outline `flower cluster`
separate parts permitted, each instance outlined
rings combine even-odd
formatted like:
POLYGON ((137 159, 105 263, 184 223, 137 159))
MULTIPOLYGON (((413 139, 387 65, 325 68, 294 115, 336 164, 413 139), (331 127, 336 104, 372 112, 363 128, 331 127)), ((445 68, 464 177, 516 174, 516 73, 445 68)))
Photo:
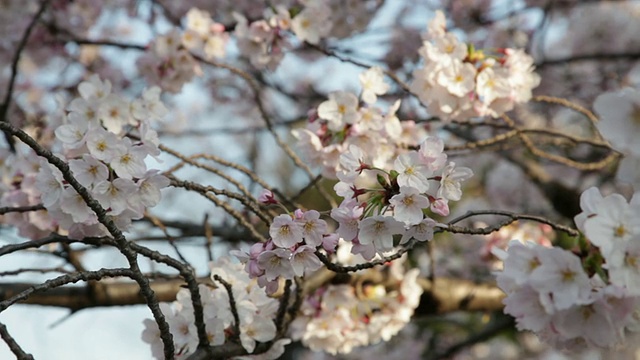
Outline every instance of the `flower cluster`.
POLYGON ((444 217, 449 214, 448 202, 461 200, 461 182, 471 177, 473 173, 470 169, 456 166, 454 162, 447 163, 443 140, 418 131, 408 131, 416 126, 410 121, 401 122, 395 114, 400 105, 397 101, 386 115, 372 105, 389 90, 389 85, 384 82, 382 69, 374 67, 359 75, 362 88, 360 97, 366 105, 360 106, 358 98, 353 93, 340 91, 329 94, 329 100, 320 104, 317 110, 317 118, 312 118, 306 129, 292 131, 312 163, 322 165, 326 176, 336 177, 340 180, 334 187, 335 192, 345 199, 340 206, 331 211, 331 217, 339 223, 337 231, 339 237, 354 244, 353 251, 368 260, 393 249, 395 235, 402 236, 401 245, 413 238, 422 241, 431 240, 436 222, 423 214, 426 208, 444 217), (408 144, 418 150, 407 150, 408 144))
MULTIPOLYGON (((413 269, 405 272, 401 260, 397 260, 382 271, 378 269, 358 272, 354 274, 354 281, 347 284, 326 284, 307 297, 302 305, 301 312, 292 324, 292 339, 301 341, 306 346, 315 351, 320 350, 333 354, 350 352, 356 347, 365 346, 388 340, 402 329, 409 321, 419 302, 422 289, 416 281, 419 270, 413 269), (384 272, 389 278, 369 283, 365 279, 373 280, 384 272)), ((338 250, 338 258, 354 258, 349 252, 350 245, 344 242, 338 250)))
POLYGON ((417 146, 426 135, 426 131, 411 121, 400 121, 396 114, 400 106, 400 101, 395 102, 386 112, 376 105, 379 96, 386 94, 390 87, 384 80, 383 69, 374 67, 360 74, 360 82, 362 89, 360 96, 361 104, 357 95, 350 92, 338 91, 329 94, 329 99, 320 104, 316 112, 312 115, 306 128, 293 130, 293 134, 298 140, 298 146, 313 166, 323 166, 323 176, 335 179, 338 171, 342 169, 340 162, 340 155, 349 149, 350 145, 355 145, 370 155, 372 165, 386 169, 398 155, 405 152, 408 146, 417 146))
MULTIPOLYGON (((40 159, 33 151, 12 153, 7 149, 0 149, 0 207, 23 207, 41 204, 41 193, 36 187, 36 176, 40 167, 40 159)), ((48 235, 55 229, 56 225, 46 210, 41 210, 22 213, 14 212, 0 215, 0 222, 15 227, 19 235, 26 238, 37 239, 48 235)))
POLYGON ((291 18, 287 9, 278 5, 277 12, 270 17, 269 20, 261 20, 250 22, 243 16, 235 12, 234 14, 237 24, 234 32, 239 50, 242 55, 248 58, 251 64, 255 67, 259 69, 265 68, 273 70, 279 65, 284 55, 283 50, 290 47, 289 42, 282 36, 282 32, 291 29, 291 18))
POLYGON ((214 22, 208 12, 193 8, 186 14, 186 24, 184 32, 182 34, 182 45, 187 49, 193 53, 204 55, 207 59, 224 57, 226 53, 226 45, 228 41, 229 34, 225 32, 225 28, 223 24, 214 22))
POLYGON ((314 210, 304 211, 297 209, 293 215, 283 214, 276 217, 270 227, 269 231, 271 238, 267 243, 255 243, 248 252, 236 251, 230 252, 245 264, 245 270, 252 278, 256 278, 259 285, 266 288, 267 293, 274 294, 278 289, 280 279, 292 279, 296 276, 304 276, 316 271, 323 265, 315 252, 320 245, 330 252, 334 250, 338 240, 335 234, 327 234, 327 223, 321 219, 319 212, 314 210))
POLYGON ((312 44, 319 44, 321 40, 330 36, 345 37, 356 31, 364 29, 373 16, 375 7, 365 1, 353 0, 304 0, 293 6, 277 5, 265 11, 264 19, 249 22, 246 17, 238 13, 233 14, 237 24, 235 30, 235 34, 240 52, 249 59, 252 65, 258 68, 266 68, 272 70, 278 67, 284 55, 284 51, 292 46, 285 34, 291 31, 300 42, 306 42, 312 44))
MULTIPOLYGON (((122 230, 129 229, 132 220, 141 218, 146 208, 156 206, 161 198, 160 189, 167 186, 170 182, 156 170, 148 170, 144 160, 149 155, 159 155, 157 134, 151 127, 151 122, 164 116, 167 110, 159 99, 160 92, 158 88, 152 88, 145 91, 140 99, 129 101, 111 92, 111 84, 94 76, 78 86, 79 96, 68 104, 63 124, 55 130, 55 135, 64 150, 63 159, 68 161, 71 172, 78 182, 85 187, 107 212, 122 230), (139 140, 133 141, 124 134, 134 130, 139 134, 139 140)), ((6 219, 19 228, 25 228, 25 236, 39 234, 23 222, 31 222, 41 230, 68 232, 71 238, 106 235, 107 231, 79 194, 64 180, 61 171, 44 160, 28 154, 19 168, 14 169, 11 189, 3 194, 0 204, 7 206, 24 206, 42 203, 47 211, 30 214, 13 214, 6 219)))
POLYGON ((254 21, 249 24, 248 19, 237 13, 233 13, 238 23, 235 32, 239 49, 244 56, 248 57, 252 65, 258 68, 267 68, 273 70, 279 65, 284 55, 283 50, 291 47, 290 43, 284 36, 284 32, 290 31, 294 33, 299 40, 314 44, 318 44, 321 38, 327 37, 332 25, 331 18, 331 10, 324 1, 304 1, 302 10, 291 10, 280 4, 265 14, 265 19, 254 21))
POLYGON ((619 344, 624 338, 625 330, 636 331, 640 329, 636 315, 639 309, 640 276, 640 195, 636 194, 629 204, 621 195, 615 194, 603 197, 595 187, 583 192, 581 199, 582 212, 575 219, 577 225, 593 246, 583 243, 578 254, 556 247, 547 247, 531 243, 524 244, 515 240, 511 242, 507 251, 495 250, 496 255, 504 261, 504 270, 497 275, 498 284, 507 294, 504 311, 516 318, 518 330, 532 330, 548 342, 560 348, 574 348, 586 345, 594 347, 606 348, 619 344))
POLYGON ((533 59, 521 50, 501 49, 495 54, 489 55, 462 42, 453 34, 446 31, 446 21, 443 13, 438 11, 435 18, 429 23, 425 40, 419 51, 426 65, 414 71, 411 89, 427 107, 431 114, 445 120, 461 120, 481 116, 490 116, 497 117, 513 108, 514 104, 527 102, 531 97, 531 90, 539 84, 540 80, 539 76, 533 72, 533 59))
POLYGON ((427 137, 420 145, 418 149, 409 151, 398 156, 389 169, 378 168, 372 165, 369 155, 355 145, 351 145, 348 151, 339 156, 342 169, 338 174, 339 181, 335 186, 336 193, 345 198, 341 205, 331 211, 331 217, 339 223, 337 232, 341 238, 354 243, 354 253, 359 253, 366 259, 370 260, 376 255, 392 250, 394 243, 394 235, 401 235, 401 245, 412 239, 420 241, 431 240, 436 222, 424 214, 426 209, 446 217, 449 213, 448 201, 459 201, 462 195, 461 182, 471 177, 473 173, 469 168, 456 166, 454 162, 447 162, 443 141, 436 137, 427 137), (370 179, 375 175, 378 187, 361 185, 370 183, 370 179), (357 200, 361 195, 364 201, 357 200))
POLYGON ((179 92, 184 84, 190 81, 196 73, 199 68, 196 61, 182 42, 182 36, 179 30, 175 29, 164 35, 158 36, 152 43, 147 51, 138 59, 137 64, 140 71, 145 77, 147 82, 161 87, 164 90, 172 92, 179 92))
MULTIPOLYGON (((240 264, 231 263, 228 258, 221 258, 210 264, 211 276, 215 286, 200 285, 199 290, 203 306, 204 323, 210 345, 214 346, 223 344, 231 338, 238 337, 244 349, 250 354, 254 351, 257 343, 274 340, 277 331, 274 321, 279 304, 277 300, 267 296, 263 290, 255 286, 255 280, 251 280, 240 264), (230 306, 229 295, 224 286, 218 286, 214 279, 216 275, 231 285, 239 324, 235 324, 234 315, 230 306), (235 326, 240 330, 240 334, 235 334, 235 326)), ((173 336, 177 359, 185 359, 197 349, 198 341, 190 292, 185 288, 178 292, 176 301, 171 305, 165 303, 161 304, 162 311, 166 318, 173 336)), ((142 334, 142 340, 150 344, 153 356, 157 359, 164 359, 162 342, 156 322, 150 319, 144 319, 145 329, 142 334)), ((258 355, 260 359, 276 359, 284 352, 284 345, 289 343, 290 339, 279 339, 267 353, 258 355)), ((254 358, 248 355, 247 359, 254 358)))
MULTIPOLYGON (((501 249, 507 249, 509 242, 513 239, 517 239, 524 243, 530 242, 542 245, 548 247, 552 246, 552 242, 554 238, 554 233, 551 225, 528 222, 524 222, 518 221, 502 227, 498 230, 488 235, 484 236, 485 240, 482 247, 480 255, 485 260, 491 261, 496 259, 492 254, 494 246, 501 249)), ((485 223, 480 222, 473 224, 476 228, 489 226, 485 223)))

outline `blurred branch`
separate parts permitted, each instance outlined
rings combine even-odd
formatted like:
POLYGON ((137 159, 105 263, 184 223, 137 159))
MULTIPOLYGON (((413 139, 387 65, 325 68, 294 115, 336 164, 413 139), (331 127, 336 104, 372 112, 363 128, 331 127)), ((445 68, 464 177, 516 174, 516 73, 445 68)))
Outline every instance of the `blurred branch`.
POLYGON ((418 282, 423 287, 424 292, 421 298, 420 304, 416 310, 416 315, 426 315, 443 314, 458 311, 490 311, 501 310, 503 307, 502 301, 505 296, 504 292, 494 285, 484 284, 478 284, 464 279, 442 278, 435 278, 431 280, 419 277, 418 282))
POLYGON ((466 348, 481 342, 486 341, 506 330, 513 328, 514 324, 514 319, 509 316, 500 316, 487 326, 480 331, 471 335, 462 341, 451 346, 444 351, 426 358, 432 360, 449 359, 458 352, 466 348))
POLYGON ((0 207, 0 215, 2 215, 8 213, 19 213, 30 212, 34 211, 45 210, 45 208, 42 204, 38 204, 38 205, 27 206, 15 207, 0 207))
MULTIPOLYGON (((13 283, 0 283, 0 304, 18 301, 22 304, 60 307, 76 311, 89 308, 118 306, 141 305, 145 304, 145 300, 135 282, 125 282, 115 281, 103 282, 103 292, 91 296, 87 286, 62 286, 58 284, 91 279, 101 280, 108 276, 122 276, 128 274, 126 269, 104 269, 96 272, 87 272, 64 275, 44 283, 48 285, 19 282, 13 283), (28 291, 30 296, 19 295, 28 291), (108 272, 102 270, 114 270, 108 272)), ((464 279, 446 278, 436 278, 432 280, 420 277, 419 282, 424 291, 420 305, 416 311, 416 315, 425 315, 442 314, 457 311, 487 311, 500 310, 503 306, 501 302, 505 295, 501 290, 494 285, 488 284, 478 284, 464 279)), ((160 279, 151 281, 150 286, 157 294, 159 301, 166 302, 174 301, 179 290, 184 288, 185 282, 181 279, 160 279)), ((197 278, 199 283, 212 283, 210 278, 197 278)), ((330 281, 332 277, 323 277, 323 281, 330 281)))
POLYGON ((608 54, 604 53, 590 54, 579 54, 568 56, 563 58, 549 59, 543 59, 536 63, 535 66, 540 69, 549 66, 567 65, 575 62, 590 61, 607 61, 628 60, 633 61, 640 60, 640 52, 631 52, 627 53, 612 53, 608 54))
MULTIPOLYGON (((171 181, 171 185, 175 187, 183 188, 186 190, 193 191, 212 201, 214 204, 222 208, 227 213, 235 218, 238 222, 241 225, 248 230, 254 239, 261 242, 266 242, 267 240, 262 234, 258 232, 256 228, 238 211, 225 202, 219 199, 214 195, 221 194, 216 189, 210 186, 205 186, 192 182, 178 179, 172 175, 166 175, 171 181)), ((270 223, 270 219, 266 218, 262 218, 260 219, 268 224, 270 223)))
MULTIPOLYGON (((140 293, 138 285, 134 282, 102 282, 101 291, 91 295, 89 286, 67 286, 48 289, 42 292, 35 293, 19 303, 24 304, 59 307, 76 311, 89 308, 134 305, 145 305, 145 299, 140 293)), ((177 292, 184 287, 185 283, 182 279, 163 280, 150 281, 150 287, 156 294, 159 301, 164 302, 175 301, 177 292)), ((0 301, 5 301, 39 284, 35 284, 18 282, 16 283, 0 283, 0 301)), ((199 283, 210 283, 209 278, 198 278, 199 283)))
MULTIPOLYGON (((235 243, 248 240, 252 235, 247 231, 233 226, 215 225, 208 222, 205 225, 210 229, 213 236, 219 237, 231 243, 235 243)), ((199 223, 175 220, 167 220, 161 219, 161 220, 165 227, 175 229, 181 231, 181 237, 195 237, 206 236, 207 233, 203 224, 199 223)), ((149 221, 144 218, 138 221, 149 221)), ((146 236, 143 240, 148 238, 146 236)))
MULTIPOLYGON (((49 2, 49 0, 42 0, 38 9, 25 30, 13 56, 11 63, 11 73, 3 102, 0 105, 0 122, 11 123, 7 117, 7 114, 10 106, 11 98, 13 94, 15 82, 18 72, 18 65, 21 55, 36 24, 46 9, 49 2)), ((7 142, 12 152, 15 152, 15 144, 10 132, 3 130, 7 142)))

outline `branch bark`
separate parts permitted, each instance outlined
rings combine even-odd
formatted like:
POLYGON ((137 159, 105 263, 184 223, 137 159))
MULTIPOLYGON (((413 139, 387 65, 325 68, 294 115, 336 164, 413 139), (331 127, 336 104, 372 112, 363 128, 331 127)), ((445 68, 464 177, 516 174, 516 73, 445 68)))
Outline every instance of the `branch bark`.
MULTIPOLYGON (((422 297, 421 304, 416 311, 416 315, 427 315, 440 314, 463 310, 468 311, 491 311, 503 309, 502 301, 504 294, 500 289, 493 285, 487 284, 477 284, 467 280, 451 278, 436 278, 435 280, 421 279, 419 281, 425 292, 422 297)), ((88 308, 99 307, 141 305, 146 303, 144 298, 140 294, 138 285, 134 282, 103 282, 103 291, 92 295, 88 286, 64 286, 33 294, 19 303, 24 304, 60 307, 75 311, 88 308)), ((177 292, 185 285, 184 280, 180 279, 150 281, 150 287, 156 294, 159 301, 166 302, 175 301, 177 292)), ((10 298, 21 292, 39 284, 17 282, 15 283, 0 283, 0 302, 10 298)), ((210 278, 199 278, 198 283, 211 283, 210 278)))
MULTIPOLYGON (((65 308, 76 311, 88 308, 116 306, 141 305, 146 304, 145 298, 140 293, 139 286, 134 282, 102 282, 101 291, 92 293, 88 285, 80 286, 67 286, 51 289, 44 292, 31 294, 26 300, 19 302, 23 304, 49 306, 65 308)), ((150 281, 150 287, 156 294, 158 301, 163 302, 175 301, 177 292, 186 284, 181 278, 172 280, 158 280, 150 281)), ((0 302, 10 298, 38 284, 18 282, 15 283, 0 283, 0 302)), ((200 278, 198 283, 210 282, 208 278, 200 278)))

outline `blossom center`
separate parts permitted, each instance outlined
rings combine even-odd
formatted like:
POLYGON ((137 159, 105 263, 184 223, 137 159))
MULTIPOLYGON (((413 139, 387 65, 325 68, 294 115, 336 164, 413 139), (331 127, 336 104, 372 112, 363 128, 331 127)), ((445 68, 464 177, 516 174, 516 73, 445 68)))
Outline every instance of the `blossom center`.
POLYGON ((620 238, 624 237, 627 233, 627 231, 624 225, 622 224, 619 225, 619 226, 614 229, 614 236, 620 238))
POLYGON ((574 280, 576 273, 568 269, 566 269, 562 271, 562 278, 563 282, 570 282, 574 280))
POLYGON ((374 225, 374 230, 378 233, 382 232, 384 231, 386 227, 384 221, 376 221, 374 225))
POLYGON ((128 164, 131 160, 132 159, 130 155, 129 154, 125 154, 120 158, 120 162, 124 164, 128 164))
POLYGON ((410 206, 414 204, 414 200, 413 196, 407 196, 409 197, 405 197, 402 201, 406 206, 410 206))
POLYGON ((101 141, 96 144, 96 148, 97 150, 102 152, 106 150, 107 149, 107 145, 105 141, 101 141))
POLYGON ((280 227, 279 232, 280 235, 285 236, 289 235, 290 231, 290 226, 288 225, 284 225, 280 227))
POLYGON ((627 254, 627 255, 625 258, 625 263, 630 267, 637 267, 638 263, 638 257, 627 254))

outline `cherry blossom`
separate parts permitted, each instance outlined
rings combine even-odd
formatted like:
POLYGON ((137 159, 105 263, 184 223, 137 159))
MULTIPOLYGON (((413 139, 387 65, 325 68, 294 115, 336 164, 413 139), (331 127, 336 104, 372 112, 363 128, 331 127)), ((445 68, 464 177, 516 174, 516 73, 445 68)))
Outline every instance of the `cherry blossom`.
POLYGON ((389 216, 378 215, 376 216, 366 218, 360 222, 360 229, 358 235, 359 242, 364 245, 373 244, 377 252, 382 252, 391 250, 393 247, 393 235, 404 233, 404 227, 402 223, 389 216))
POLYGON ((432 173, 427 167, 420 162, 419 154, 414 151, 399 156, 394 163, 394 168, 399 174, 397 178, 398 184, 401 186, 416 188, 419 192, 426 192, 429 188, 428 178, 432 173))
POLYGON ((326 101, 320 104, 318 108, 318 115, 320 118, 328 121, 329 128, 334 131, 340 131, 347 124, 352 124, 357 120, 359 115, 357 111, 358 100, 356 96, 351 93, 342 91, 329 93, 329 100, 326 101))
POLYGON ((303 240, 303 230, 299 223, 295 222, 290 215, 283 214, 276 217, 270 227, 269 233, 275 245, 286 248, 292 247, 303 240))
POLYGON ((385 94, 390 88, 388 84, 384 82, 383 73, 382 68, 378 67, 373 67, 359 75, 359 78, 362 89, 361 97, 364 102, 368 104, 372 104, 376 102, 377 96, 385 94))
POLYGON ((302 215, 302 217, 296 220, 302 228, 302 234, 305 240, 306 244, 314 247, 320 245, 323 240, 323 236, 327 230, 327 224, 324 220, 320 219, 320 215, 318 211, 314 210, 309 210, 302 215))
POLYGON ((440 198, 443 198, 454 201, 460 200, 462 195, 461 186, 460 182, 469 179, 473 174, 471 169, 464 167, 455 168, 455 163, 451 162, 444 169, 441 177, 440 186, 436 195, 440 198))
POLYGON ((422 209, 427 208, 430 204, 429 199, 419 193, 417 189, 410 187, 401 186, 399 194, 393 196, 390 200, 390 204, 394 206, 394 218, 399 221, 403 222, 408 225, 418 225, 423 219, 423 214, 422 209))

